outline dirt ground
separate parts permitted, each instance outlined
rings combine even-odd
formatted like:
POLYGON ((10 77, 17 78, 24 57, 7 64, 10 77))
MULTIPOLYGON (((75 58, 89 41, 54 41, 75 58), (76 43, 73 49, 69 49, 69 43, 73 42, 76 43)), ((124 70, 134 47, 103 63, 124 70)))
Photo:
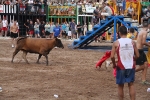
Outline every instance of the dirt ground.
MULTIPOLYGON (((62 100, 118 100, 117 87, 115 83, 115 79, 112 73, 112 67, 106 70, 103 63, 102 68, 98 70, 95 67, 96 62, 101 58, 104 52, 88 50, 78 50, 68 49, 68 45, 72 43, 72 42, 64 40, 62 41, 65 47, 64 49, 57 48, 52 50, 48 57, 49 57, 49 66, 45 66, 45 59, 43 56, 40 61, 41 64, 37 64, 35 63, 38 56, 37 54, 27 54, 27 58, 30 64, 26 64, 24 60, 22 60, 22 52, 19 52, 15 58, 13 63, 10 62, 14 48, 11 48, 11 39, 0 39, 0 86, 4 90, 0 94, 0 100, 57 100, 55 99, 62 100), (54 95, 58 95, 58 98, 54 97, 54 95)), ((135 86, 136 92, 136 100, 150 100, 150 93, 147 92, 147 88, 150 88, 150 85, 143 85, 140 83, 141 77, 141 71, 136 74, 135 86)), ((125 100, 129 100, 129 94, 127 84, 125 86, 125 100)), ((147 75, 147 80, 150 81, 150 68, 147 75)), ((99 43, 93 43, 90 45, 102 45, 99 43)))

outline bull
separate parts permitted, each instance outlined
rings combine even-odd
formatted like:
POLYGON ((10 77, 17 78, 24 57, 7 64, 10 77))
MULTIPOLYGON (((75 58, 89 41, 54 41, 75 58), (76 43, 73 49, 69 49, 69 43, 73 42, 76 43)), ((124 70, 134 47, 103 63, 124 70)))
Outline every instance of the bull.
POLYGON ((58 47, 63 49, 64 47, 60 39, 56 38, 51 39, 41 38, 35 38, 21 37, 22 38, 18 38, 17 41, 15 51, 14 50, 11 62, 13 63, 13 60, 15 56, 20 50, 23 51, 23 55, 22 56, 23 58, 26 62, 27 63, 29 64, 28 59, 27 61, 26 56, 28 52, 31 53, 39 54, 37 61, 37 63, 39 63, 39 59, 40 59, 42 55, 45 56, 46 60, 46 65, 48 65, 48 55, 51 50, 55 47, 58 47))

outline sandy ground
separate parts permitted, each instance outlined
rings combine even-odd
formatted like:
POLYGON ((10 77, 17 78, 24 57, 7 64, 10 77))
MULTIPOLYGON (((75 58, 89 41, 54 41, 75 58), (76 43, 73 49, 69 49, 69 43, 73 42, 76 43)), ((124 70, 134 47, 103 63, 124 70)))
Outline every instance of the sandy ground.
MULTIPOLYGON (((37 54, 27 54, 27 58, 30 64, 26 64, 24 60, 22 60, 22 52, 19 52, 15 58, 13 63, 10 62, 14 48, 11 48, 11 39, 0 39, 0 86, 4 90, 0 94, 0 100, 57 100, 55 99, 62 100, 118 100, 117 93, 117 86, 115 83, 115 79, 112 74, 112 67, 106 70, 103 63, 102 68, 98 70, 95 67, 96 62, 101 58, 104 52, 88 50, 69 49, 67 46, 73 42, 62 40, 65 47, 64 49, 53 49, 49 55, 49 66, 45 66, 45 59, 43 56, 40 61, 41 64, 37 64, 35 63, 38 56, 37 54), (58 95, 58 99, 54 97, 55 94, 58 95)), ((141 71, 136 74, 135 86, 136 92, 136 100, 150 100, 150 93, 147 92, 147 88, 150 88, 150 85, 143 85, 140 83, 141 77, 141 71)), ((128 87, 126 83, 125 88, 125 100, 129 100, 128 87)), ((150 81, 150 68, 147 75, 147 80, 150 81)), ((93 43, 90 45, 101 45, 103 44, 97 43, 93 43)), ((107 45, 109 44, 104 44, 107 45)))

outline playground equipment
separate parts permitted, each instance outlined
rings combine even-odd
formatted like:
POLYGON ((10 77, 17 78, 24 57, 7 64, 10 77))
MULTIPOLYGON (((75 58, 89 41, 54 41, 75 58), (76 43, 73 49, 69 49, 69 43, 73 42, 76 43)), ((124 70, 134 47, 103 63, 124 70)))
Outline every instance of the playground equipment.
POLYGON ((80 36, 78 40, 74 40, 73 44, 72 42, 72 47, 75 48, 79 48, 84 47, 91 43, 93 41, 98 37, 102 35, 103 33, 107 31, 111 28, 114 27, 114 42, 117 38, 117 24, 121 24, 127 27, 127 28, 131 28, 132 26, 137 32, 138 30, 138 28, 134 26, 133 25, 130 21, 126 21, 126 19, 129 19, 124 17, 124 16, 111 16, 107 17, 105 20, 101 20, 99 24, 94 26, 92 31, 88 31, 85 36, 80 36))

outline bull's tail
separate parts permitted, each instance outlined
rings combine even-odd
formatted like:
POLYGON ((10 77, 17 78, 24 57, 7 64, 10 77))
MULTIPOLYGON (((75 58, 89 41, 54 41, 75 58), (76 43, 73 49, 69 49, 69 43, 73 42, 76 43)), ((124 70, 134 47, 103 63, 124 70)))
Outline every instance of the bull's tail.
POLYGON ((18 45, 19 41, 23 40, 29 37, 21 37, 17 39, 17 43, 18 45))

